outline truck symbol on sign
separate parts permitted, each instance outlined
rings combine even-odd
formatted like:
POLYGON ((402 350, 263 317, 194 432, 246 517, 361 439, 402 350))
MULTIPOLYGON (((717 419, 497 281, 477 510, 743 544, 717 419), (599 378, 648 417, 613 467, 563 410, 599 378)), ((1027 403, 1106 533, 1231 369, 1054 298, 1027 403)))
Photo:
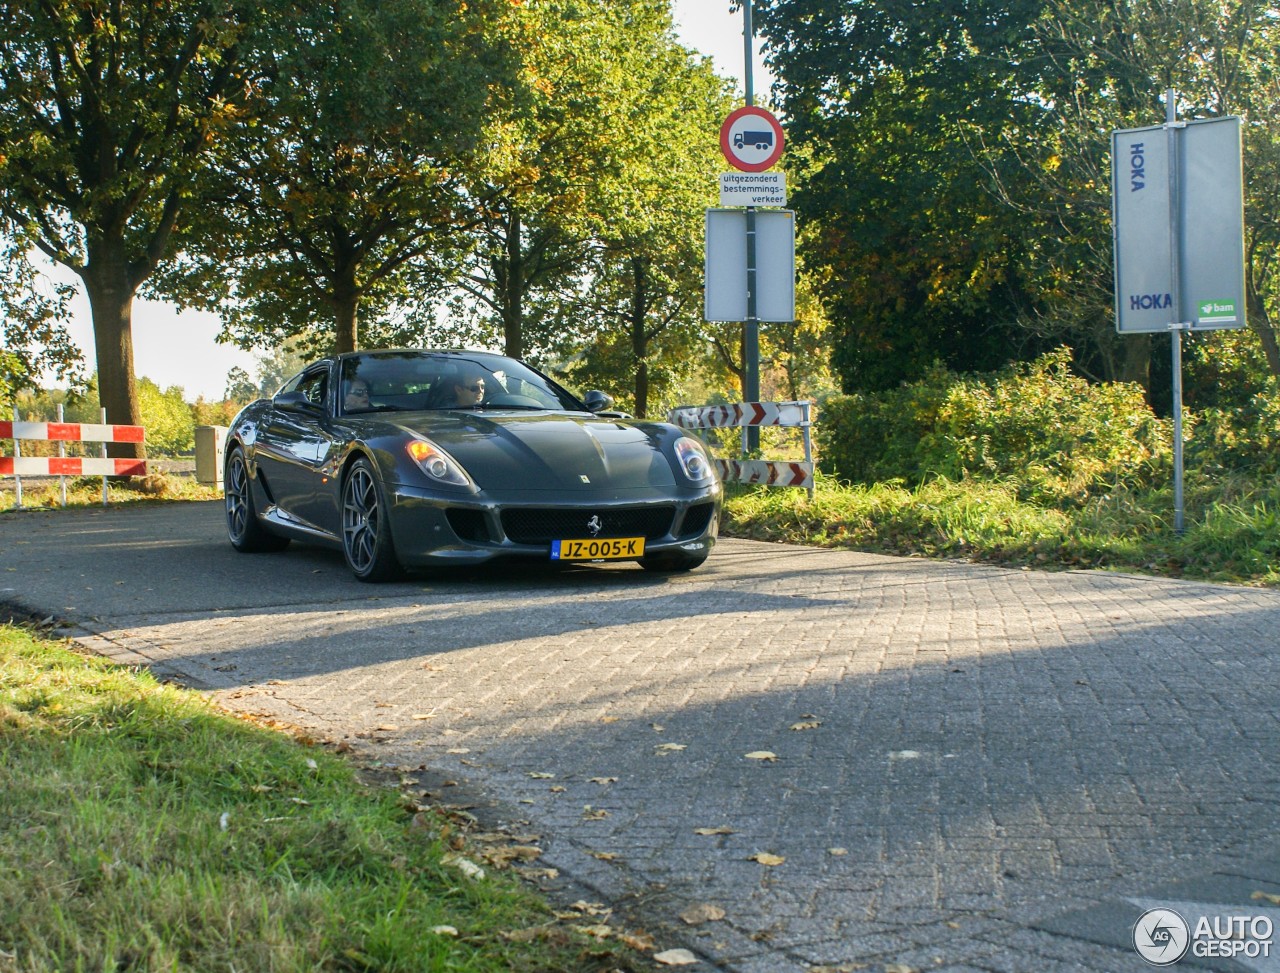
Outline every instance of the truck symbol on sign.
POLYGON ((733 140, 735 148, 742 148, 747 145, 754 145, 755 149, 764 150, 770 149, 773 145, 774 136, 772 131, 745 131, 734 134, 733 140))

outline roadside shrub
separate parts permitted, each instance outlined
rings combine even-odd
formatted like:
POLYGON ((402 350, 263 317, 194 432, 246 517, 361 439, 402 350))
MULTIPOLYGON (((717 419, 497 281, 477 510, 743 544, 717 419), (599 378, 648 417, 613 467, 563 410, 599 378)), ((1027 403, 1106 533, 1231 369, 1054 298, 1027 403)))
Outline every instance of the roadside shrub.
POLYGON ((1275 477, 1280 471, 1280 381, 1272 377, 1267 380, 1264 390, 1249 398, 1245 403, 1232 407, 1208 408, 1197 413, 1192 433, 1188 437, 1185 457, 1187 466, 1206 472, 1226 472, 1275 477))
POLYGON ((1062 347, 1035 360, 983 375, 960 376, 938 369, 920 382, 874 396, 848 396, 829 402, 817 427, 825 471, 855 482, 898 479, 917 485, 938 476, 954 480, 968 478, 1015 483, 1021 499, 1052 503, 1079 501, 1101 488, 1149 485, 1166 469, 1171 450, 1171 424, 1154 416, 1139 386, 1116 383, 1092 385, 1070 371, 1070 350, 1062 347))

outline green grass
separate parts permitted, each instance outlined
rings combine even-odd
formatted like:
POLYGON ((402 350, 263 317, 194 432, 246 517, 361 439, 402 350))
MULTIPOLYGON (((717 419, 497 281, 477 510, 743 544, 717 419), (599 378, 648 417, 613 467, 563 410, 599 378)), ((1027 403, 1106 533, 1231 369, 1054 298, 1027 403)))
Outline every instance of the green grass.
POLYGON ((1020 499, 1017 484, 973 480, 958 483, 939 478, 912 489, 893 483, 851 487, 819 476, 812 501, 803 491, 729 486, 723 534, 900 555, 966 559, 971 561, 1050 568, 1096 568, 1257 585, 1280 585, 1280 485, 1241 478, 1212 480, 1189 474, 1186 485, 1184 532, 1175 531, 1172 488, 1142 491, 1119 489, 1055 506, 1039 505, 1020 499))
MULTIPOLYGON (((469 819, 418 805, 411 779, 362 783, 352 762, 307 741, 231 717, 195 694, 36 637, 29 629, 0 625, 0 972, 58 971, 244 971, 591 971, 635 968, 623 942, 578 930, 571 912, 558 917, 512 870, 496 871, 495 843, 484 841, 486 876, 469 878, 459 860, 484 862, 468 840, 469 819)), ((583 915, 581 926, 599 926, 599 918, 583 915)))

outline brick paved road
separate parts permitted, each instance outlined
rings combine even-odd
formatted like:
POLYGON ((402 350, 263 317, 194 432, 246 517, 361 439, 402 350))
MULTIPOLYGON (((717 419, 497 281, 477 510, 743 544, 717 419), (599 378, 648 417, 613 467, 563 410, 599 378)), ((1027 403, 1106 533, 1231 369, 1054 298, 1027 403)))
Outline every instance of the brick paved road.
MULTIPOLYGON (((1148 969, 1129 945, 1134 921, 1152 901, 1215 903, 1280 891, 1275 838, 1280 817, 1276 695, 1280 592, 1089 573, 1038 573, 726 540, 702 571, 666 579, 618 565, 552 574, 513 570, 369 588, 351 581, 337 555, 296 547, 281 555, 239 557, 224 543, 217 504, 0 517, 0 597, 70 620, 104 636, 93 644, 121 659, 145 659, 214 693, 228 705, 306 725, 399 764, 426 765, 499 803, 491 813, 544 835, 544 863, 659 930, 660 943, 697 950, 702 968, 767 973, 824 966, 874 970, 1117 971, 1148 969), (697 901, 722 906, 726 919, 689 929, 674 918, 697 901), (773 868, 748 859, 761 851, 786 859, 773 868)), ((1215 970, 1275 970, 1280 959, 1260 959, 1215 970)))

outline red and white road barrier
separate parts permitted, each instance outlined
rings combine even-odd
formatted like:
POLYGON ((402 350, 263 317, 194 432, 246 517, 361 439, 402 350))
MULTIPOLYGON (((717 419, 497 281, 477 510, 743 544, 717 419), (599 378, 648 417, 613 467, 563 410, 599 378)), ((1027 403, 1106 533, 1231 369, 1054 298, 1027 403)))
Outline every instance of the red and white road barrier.
POLYGON ((0 475, 24 476, 146 476, 146 460, 123 458, 41 457, 0 457, 0 475))
POLYGON ((753 426, 797 427, 801 429, 805 455, 804 462, 736 459, 715 459, 721 480, 755 484, 805 488, 812 496, 814 485, 814 465, 812 461, 810 403, 797 401, 783 402, 755 402, 708 406, 686 406, 670 410, 668 421, 682 428, 690 430, 734 428, 753 426))
MULTIPOLYGON (((0 440, 14 441, 13 456, 0 456, 0 476, 18 477, 17 500, 21 507, 21 476, 103 476, 103 503, 107 502, 106 476, 146 476, 146 460, 134 458, 111 458, 106 456, 106 443, 142 443, 146 437, 143 426, 82 423, 15 421, 0 421, 0 440), (66 442, 102 443, 103 457, 70 457, 63 455, 48 457, 21 456, 20 442, 25 441, 54 441, 59 443, 59 454, 63 453, 66 442)), ((62 501, 65 506, 65 483, 62 501)))
POLYGON ((683 407, 672 410, 668 420, 678 426, 688 429, 715 428, 728 428, 750 426, 783 426, 800 427, 809 425, 809 402, 754 402, 713 406, 683 407))
POLYGON ((715 463, 722 479, 749 484, 763 484, 771 486, 796 487, 812 490, 814 484, 813 467, 812 462, 798 462, 755 460, 727 460, 717 459, 715 463))
POLYGON ((144 442, 144 427, 124 425, 48 422, 0 421, 0 440, 73 441, 120 443, 131 442, 144 442))

